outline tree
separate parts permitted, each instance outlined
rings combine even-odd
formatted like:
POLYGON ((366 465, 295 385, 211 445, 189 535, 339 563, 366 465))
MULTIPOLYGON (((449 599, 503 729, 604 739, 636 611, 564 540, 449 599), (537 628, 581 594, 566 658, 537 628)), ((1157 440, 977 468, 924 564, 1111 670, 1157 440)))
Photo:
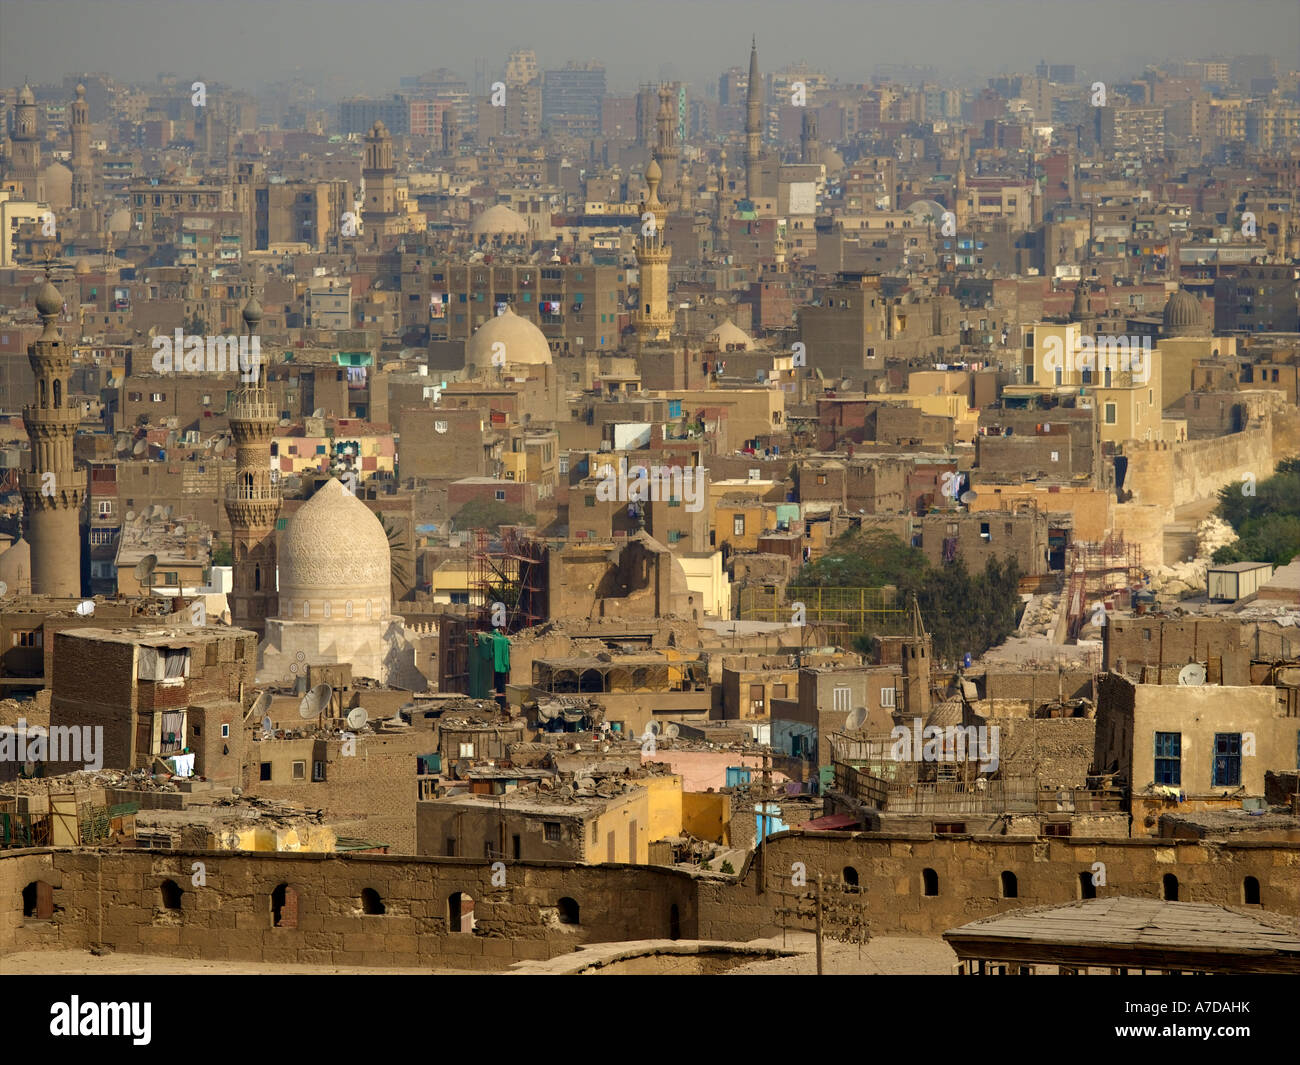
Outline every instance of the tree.
POLYGON ((1300 459, 1292 458, 1279 462, 1273 475, 1255 485, 1248 481, 1230 483, 1220 489, 1218 513, 1238 534, 1238 541, 1217 550, 1212 558, 1215 564, 1245 561, 1268 562, 1276 566, 1286 565, 1300 553, 1300 459))
POLYGON ((406 559, 409 546, 405 537, 391 521, 380 514, 381 525, 389 542, 390 552, 390 583, 394 600, 400 600, 412 584, 410 569, 406 559))
POLYGON ((211 553, 211 564, 214 566, 233 566, 233 551, 232 546, 224 543, 215 543, 211 553))

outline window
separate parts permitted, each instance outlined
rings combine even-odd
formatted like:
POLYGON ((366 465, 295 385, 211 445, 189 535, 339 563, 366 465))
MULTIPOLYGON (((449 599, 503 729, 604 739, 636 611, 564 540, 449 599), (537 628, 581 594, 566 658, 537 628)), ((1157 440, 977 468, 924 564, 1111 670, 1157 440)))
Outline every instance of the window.
POLYGON ((1003 898, 1010 899, 1018 898, 1018 880, 1016 874, 1010 871, 1003 871, 1001 874, 1001 894, 1003 898))
POLYGON ((1086 871, 1079 873, 1079 897, 1084 900, 1097 898, 1097 884, 1094 880, 1094 874, 1090 872, 1086 871))
POLYGON ((54 913, 52 886, 48 882, 36 881, 28 884, 22 891, 23 917, 27 919, 46 920, 52 920, 54 913))
POLYGON ((881 699, 881 706, 885 708, 893 708, 895 705, 895 688, 891 687, 886 687, 881 689, 880 695, 881 699))
POLYGON ((286 884, 280 884, 273 891, 270 898, 273 923, 273 927, 284 928, 296 928, 298 913, 298 895, 295 889, 286 884))
POLYGON ((1241 785, 1241 733, 1216 733, 1212 787, 1235 787, 1241 785))
POLYGON ((39 630, 29 630, 27 631, 17 631, 13 633, 13 646, 20 647, 38 647, 42 646, 42 632, 39 630))
POLYGON ((548 842, 561 842, 561 826, 559 822, 548 821, 543 823, 544 835, 544 839, 548 842))
POLYGON ((169 879, 163 881, 160 887, 161 898, 163 908, 169 910, 181 910, 182 891, 175 881, 169 879))
POLYGON ((570 897, 562 897, 557 904, 558 917, 561 924, 578 925, 579 921, 580 908, 578 903, 570 897))
POLYGON ((98 512, 100 516, 107 516, 112 514, 112 501, 100 501, 98 504, 98 512))
POLYGON ((474 749, 474 744, 471 742, 461 742, 458 746, 460 758, 473 758, 475 754, 474 749))
POLYGON ((857 869, 852 866, 845 866, 842 871, 842 880, 845 885, 854 887, 859 886, 859 875, 857 869))
POLYGON ((745 532, 745 519, 744 515, 733 515, 733 535, 738 536, 743 536, 745 532))
POLYGON ((326 778, 326 763, 323 761, 313 761, 313 769, 312 782, 324 782, 326 778))
POLYGON ((268 782, 272 780, 272 763, 263 761, 260 765, 260 772, 259 777, 260 781, 268 782))
POLYGON ((1114 403, 1105 403, 1105 424, 1112 425, 1117 424, 1117 405, 1114 403))
POLYGON ((1172 874, 1165 874, 1162 879, 1162 896, 1165 901, 1179 901, 1179 883, 1177 877, 1172 874))
POLYGON ((934 834, 964 834, 966 831, 966 823, 944 822, 935 822, 933 826, 934 834))
POLYGON ((1252 876, 1244 877, 1242 895, 1244 905, 1261 905, 1260 888, 1258 880, 1252 876))
POLYGON ((379 893, 373 889, 367 888, 361 892, 361 908, 364 915, 385 915, 386 907, 379 893))
POLYGON ((495 499, 498 501, 505 501, 506 497, 506 493, 505 490, 495 490, 495 499))
POLYGON ((930 868, 925 868, 922 873, 922 877, 923 895, 927 897, 937 897, 939 893, 938 882, 938 877, 936 871, 930 868))
POLYGON ((1071 826, 1070 822, 1046 822, 1042 824, 1040 834, 1044 836, 1053 837, 1069 837, 1071 834, 1071 826))
POLYGON ((841 712, 847 712, 850 710, 851 698, 851 690, 847 687, 837 687, 833 689, 833 710, 841 712))
POLYGON ((980 538, 986 542, 991 542, 991 537, 990 524, 986 522, 980 524, 980 538))
POLYGON ((1181 786, 1181 733, 1157 732, 1155 736, 1155 784, 1160 785, 1181 786))
POLYGON ((222 738, 228 738, 230 735, 230 725, 227 723, 223 723, 221 727, 221 734, 222 738))
POLYGON ((305 761, 294 761, 292 764, 292 780, 305 780, 306 770, 306 766, 305 761))

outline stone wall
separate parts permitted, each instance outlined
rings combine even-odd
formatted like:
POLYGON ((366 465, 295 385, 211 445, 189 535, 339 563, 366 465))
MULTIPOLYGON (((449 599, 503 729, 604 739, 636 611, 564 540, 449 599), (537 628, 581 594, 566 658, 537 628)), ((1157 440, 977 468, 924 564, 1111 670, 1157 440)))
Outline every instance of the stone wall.
POLYGON ((1271 425, 1267 420, 1263 426, 1222 437, 1179 444, 1127 442, 1124 450, 1129 462, 1124 488, 1134 492, 1136 502, 1170 508, 1213 497, 1223 485, 1233 482, 1240 484, 1243 474, 1252 473, 1261 480, 1272 474, 1274 466, 1273 433, 1271 425))

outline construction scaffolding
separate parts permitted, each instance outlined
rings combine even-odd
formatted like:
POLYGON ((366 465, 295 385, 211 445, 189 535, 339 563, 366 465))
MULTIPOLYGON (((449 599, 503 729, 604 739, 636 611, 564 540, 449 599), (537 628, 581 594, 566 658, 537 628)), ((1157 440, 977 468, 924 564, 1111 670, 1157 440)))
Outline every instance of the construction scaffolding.
POLYGON ((1133 595, 1144 586, 1140 545, 1126 543, 1121 535, 1114 535, 1100 542, 1076 542, 1070 545, 1066 563, 1067 585, 1066 601, 1067 637, 1076 641, 1084 626, 1088 624, 1094 611, 1089 609, 1092 604, 1104 602, 1108 609, 1129 607, 1133 595))
POLYGON ((524 536, 514 526, 501 526, 496 537, 483 530, 478 531, 473 570, 475 574, 469 601, 478 609, 473 627, 480 631, 496 629, 508 635, 541 623, 549 617, 547 547, 545 542, 524 536), (498 612, 497 603, 504 609, 504 624, 494 625, 493 615, 498 612))
POLYGON ((909 611, 899 603, 893 589, 853 587, 788 586, 781 593, 775 585, 743 587, 740 594, 738 620, 778 622, 802 621, 808 625, 843 625, 849 634, 900 635, 907 631, 909 611), (800 604, 803 608, 802 614, 797 613, 800 604))

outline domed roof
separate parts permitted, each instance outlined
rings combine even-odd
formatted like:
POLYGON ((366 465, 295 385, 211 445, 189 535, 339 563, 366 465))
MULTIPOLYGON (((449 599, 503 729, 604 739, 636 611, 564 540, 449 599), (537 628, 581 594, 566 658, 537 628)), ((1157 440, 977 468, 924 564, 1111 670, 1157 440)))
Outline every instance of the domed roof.
POLYGON ((92 268, 90 262, 86 257, 79 257, 75 263, 74 271, 77 276, 82 276, 92 273, 92 268))
POLYGON ((506 365, 546 365, 552 363, 552 355, 547 339, 540 329, 529 320, 518 315, 507 305, 505 311, 484 323, 471 337, 466 346, 466 367, 470 369, 490 370, 496 365, 493 360, 495 343, 503 344, 505 348, 499 349, 506 365))
POLYGON ((107 223, 107 227, 110 232, 117 233, 121 233, 128 232, 131 227, 131 218, 129 210, 125 208, 120 208, 112 213, 109 217, 107 223))
POLYGON ((56 316, 62 312, 64 304, 64 298, 60 292, 47 277, 35 294, 34 301, 38 314, 45 318, 56 316))
POLYGON ((4 594, 31 594, 31 549, 27 540, 19 539, 0 555, 0 579, 6 587, 4 594))
POLYGON ((61 162, 54 161, 42 169, 41 174, 46 190, 46 198, 52 208, 65 209, 70 206, 73 177, 71 170, 61 162))
POLYGON ((707 339, 716 342, 720 351, 725 351, 729 345, 734 345, 736 350, 748 350, 754 346, 754 340, 729 318, 721 323, 718 328, 708 335, 707 339))
POLYGON ((647 181, 652 180, 661 180, 663 175, 661 167, 652 156, 645 170, 645 177, 647 181))
POLYGON ((24 84, 18 95, 17 101, 19 105, 29 105, 34 104, 35 100, 34 94, 29 84, 24 84))
POLYGON ((316 597, 378 599, 387 607, 390 600, 390 545, 379 518, 336 479, 331 479, 291 518, 279 544, 280 597, 283 602, 316 597))
POLYGON ((1196 298, 1184 289, 1180 288, 1169 297, 1163 312, 1163 331, 1166 336, 1190 335, 1201 331, 1203 327, 1203 318, 1200 305, 1196 298))
POLYGON ((488 235, 525 235, 529 233, 527 221, 515 210, 504 204, 498 204, 489 208, 476 217, 470 225, 470 231, 473 236, 488 235))

